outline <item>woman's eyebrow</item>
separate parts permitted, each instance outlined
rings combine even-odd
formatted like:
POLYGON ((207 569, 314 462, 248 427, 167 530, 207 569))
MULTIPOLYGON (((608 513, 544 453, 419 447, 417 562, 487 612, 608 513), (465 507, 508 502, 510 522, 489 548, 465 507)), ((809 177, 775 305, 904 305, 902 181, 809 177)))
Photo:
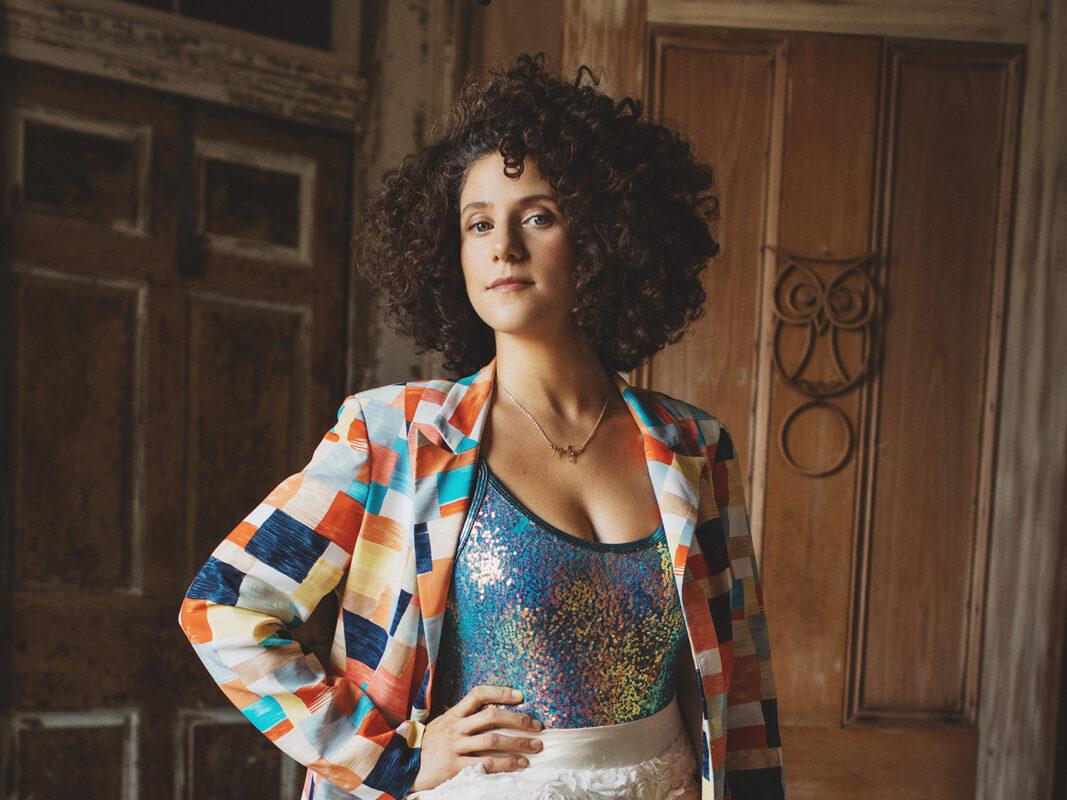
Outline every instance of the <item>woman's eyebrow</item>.
MULTIPOLYGON (((556 196, 542 193, 530 195, 519 198, 514 202, 518 205, 523 205, 539 201, 546 201, 556 204, 556 196)), ((469 202, 461 208, 460 213, 461 216, 471 208, 482 209, 492 207, 489 202, 482 200, 469 202)))
POLYGON ((466 213, 469 209, 474 208, 482 209, 489 207, 489 203, 485 201, 473 201, 461 207, 460 214, 461 216, 466 213))

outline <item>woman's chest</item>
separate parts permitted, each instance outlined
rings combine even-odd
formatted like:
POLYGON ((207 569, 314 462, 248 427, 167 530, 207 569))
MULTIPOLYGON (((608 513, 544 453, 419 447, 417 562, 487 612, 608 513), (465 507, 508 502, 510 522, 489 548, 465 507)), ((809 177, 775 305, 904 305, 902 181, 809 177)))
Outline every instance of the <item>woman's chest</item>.
POLYGON ((554 452, 542 440, 522 429, 495 430, 482 455, 493 472, 521 503, 551 525, 579 538, 608 543, 630 542, 649 536, 660 523, 659 507, 648 469, 641 438, 631 421, 606 425, 577 458, 571 460, 554 452))
POLYGON ((578 727, 626 722, 660 711, 671 698, 678 655, 686 637, 666 539, 662 527, 643 539, 619 545, 580 540, 545 523, 519 503, 481 463, 479 468, 475 501, 457 552, 444 622, 436 698, 449 706, 478 684, 515 686, 525 692, 522 710, 533 713, 549 727, 578 727))

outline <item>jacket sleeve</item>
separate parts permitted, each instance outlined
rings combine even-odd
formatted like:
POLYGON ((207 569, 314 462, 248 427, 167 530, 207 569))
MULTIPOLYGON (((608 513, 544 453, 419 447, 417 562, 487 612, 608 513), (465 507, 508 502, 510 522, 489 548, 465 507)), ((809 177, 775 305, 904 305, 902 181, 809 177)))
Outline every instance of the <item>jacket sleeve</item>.
POLYGON ((418 773, 422 724, 410 720, 391 726, 361 687, 341 676, 328 676, 317 658, 291 639, 285 628, 305 621, 322 597, 337 585, 348 567, 362 519, 370 468, 366 425, 358 398, 352 397, 341 408, 336 426, 326 434, 305 470, 285 480, 219 545, 191 584, 181 609, 180 623, 196 652, 224 693, 259 730, 290 756, 358 798, 399 798, 406 794, 418 773))
POLYGON ((726 735, 726 795, 731 800, 778 800, 784 797, 776 692, 771 666, 769 639, 762 592, 744 498, 739 460, 728 431, 720 426, 717 441, 709 450, 712 483, 726 544, 731 585, 729 608, 732 643, 732 669, 727 690, 725 717, 726 735))

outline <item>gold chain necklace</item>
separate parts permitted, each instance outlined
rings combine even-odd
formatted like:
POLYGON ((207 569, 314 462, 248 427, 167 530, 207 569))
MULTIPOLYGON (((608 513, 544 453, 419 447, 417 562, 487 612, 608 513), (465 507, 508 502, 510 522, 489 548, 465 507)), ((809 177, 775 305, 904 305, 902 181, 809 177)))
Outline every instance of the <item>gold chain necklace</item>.
POLYGON ((589 434, 579 447, 575 448, 571 445, 561 446, 552 441, 542 427, 533 416, 509 391, 498 382, 498 385, 504 393, 533 424, 554 452, 561 457, 565 457, 572 463, 582 454, 603 420, 612 393, 610 387, 597 420, 589 434))

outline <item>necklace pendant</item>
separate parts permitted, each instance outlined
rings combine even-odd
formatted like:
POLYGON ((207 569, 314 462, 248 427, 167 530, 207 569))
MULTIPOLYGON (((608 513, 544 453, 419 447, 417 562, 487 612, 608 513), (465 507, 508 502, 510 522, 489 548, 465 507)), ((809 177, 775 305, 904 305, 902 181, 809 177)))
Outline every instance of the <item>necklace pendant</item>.
POLYGON ((536 428, 550 448, 558 455, 566 458, 569 462, 574 463, 578 456, 582 454, 603 420, 612 394, 611 389, 606 396, 599 415, 592 429, 581 446, 576 449, 570 443, 565 447, 558 445, 552 441, 542 427, 532 415, 504 386, 498 386, 515 405, 523 415, 527 417, 536 428))

